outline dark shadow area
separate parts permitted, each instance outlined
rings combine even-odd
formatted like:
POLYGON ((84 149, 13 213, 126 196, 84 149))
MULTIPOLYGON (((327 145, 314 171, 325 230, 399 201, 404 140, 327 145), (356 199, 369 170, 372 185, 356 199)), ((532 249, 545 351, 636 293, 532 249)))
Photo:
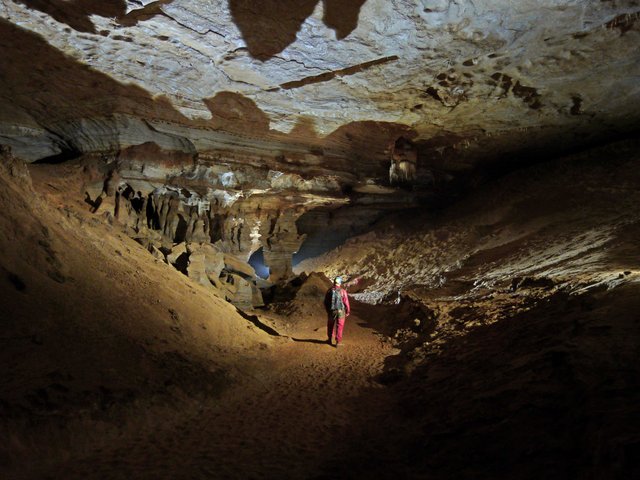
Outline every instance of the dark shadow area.
POLYGON ((246 43, 250 54, 258 60, 265 61, 281 52, 288 46, 295 41, 297 33, 304 22, 313 12, 319 0, 229 0, 230 12, 246 43))
POLYGON ((127 3, 123 0, 16 0, 20 3, 32 9, 40 11, 49 15, 56 20, 67 25, 77 31, 88 33, 98 33, 90 18, 91 15, 117 19, 118 23, 124 26, 133 26, 140 22, 162 14, 161 6, 174 2, 171 0, 157 0, 127 13, 127 3))
POLYGON ((134 211, 138 214, 142 213, 143 208, 145 208, 145 199, 144 199, 141 191, 137 191, 135 195, 130 198, 131 205, 134 211))
MULTIPOLYGON (((357 319, 362 319, 364 323, 358 323, 362 327, 372 329, 387 338, 392 338, 399 329, 408 329, 428 335, 434 331, 436 325, 431 311, 424 305, 417 301, 405 297, 400 303, 389 302, 377 304, 369 304, 358 301, 350 297, 350 304, 352 308, 352 313, 357 319), (414 325, 415 318, 422 322, 419 328, 414 325)), ((348 291, 350 295, 358 291, 359 286, 348 286, 348 291)), ((405 351, 416 345, 404 345, 405 351)), ((398 364, 391 360, 393 369, 398 364)), ((392 360, 397 357, 388 357, 392 360)))
POLYGON ((261 322, 257 315, 251 315, 238 308, 236 308, 237 313, 247 320, 255 326, 270 335, 280 337, 281 335, 276 330, 269 326, 261 322))
POLYGON ((16 290, 20 292, 24 292, 27 288, 25 283, 20 276, 14 273, 10 272, 7 271, 7 278, 11 284, 16 290))
POLYGON ((96 213, 102 204, 103 198, 100 194, 94 199, 92 199, 89 193, 85 191, 85 197, 84 202, 88 204, 91 208, 91 210, 90 208, 91 213, 96 213))
MULTIPOLYGON (((229 7, 234 21, 243 36, 250 54, 255 58, 262 61, 266 61, 282 51, 295 41, 297 33, 304 22, 313 12, 320 0, 229 0, 229 7)), ((336 31, 336 38, 342 39, 349 35, 357 26, 360 9, 367 0, 359 0, 344 2, 337 0, 324 0, 324 15, 323 19, 326 25, 336 31)))
MULTIPOLYGON (((160 120, 195 128, 213 129, 263 140, 274 140, 281 143, 280 148, 286 153, 290 144, 292 151, 299 151, 303 147, 311 154, 329 156, 337 168, 360 175, 388 177, 389 160, 387 151, 391 143, 400 135, 410 138, 415 136, 412 129, 403 125, 385 122, 355 122, 342 126, 325 138, 318 138, 312 123, 303 115, 297 123, 297 130, 291 134, 283 134, 269 130, 269 118, 252 100, 234 92, 221 92, 210 98, 203 100, 212 113, 212 120, 191 120, 183 116, 166 97, 154 97, 147 91, 134 85, 119 83, 109 76, 80 63, 53 47, 41 36, 25 30, 0 18, 0 41, 3 57, 3 70, 0 76, 0 98, 15 108, 28 112, 43 128, 60 137, 60 141, 71 143, 66 130, 60 128, 65 122, 88 118, 95 122, 110 122, 114 114, 132 115, 137 118, 160 120)), ((154 153, 153 146, 140 145, 122 157, 138 158, 154 153)), ((194 152, 177 152, 181 159, 190 160, 194 152)), ((63 160, 59 157, 46 161, 63 160)))
POLYGON ((37 164, 59 164, 68 161, 77 159, 81 157, 82 152, 77 149, 73 148, 65 148, 60 153, 39 159, 32 163, 37 164))
POLYGON ((418 149, 418 167, 429 170, 435 175, 437 191, 449 199, 453 195, 476 187, 524 168, 547 162, 554 158, 558 158, 585 153, 595 149, 619 142, 636 140, 640 133, 636 125, 631 122, 627 124, 604 124, 601 130, 588 130, 586 126, 582 132, 576 132, 569 139, 566 132, 555 130, 534 132, 529 138, 523 138, 512 146, 502 145, 498 143, 510 137, 498 138, 491 148, 484 152, 474 147, 465 153, 456 147, 464 142, 465 138, 454 134, 447 134, 416 142, 418 149), (448 177, 450 181, 441 181, 448 177))
POLYGON ((173 264, 176 269, 185 275, 188 275, 189 257, 189 253, 185 252, 184 252, 177 258, 174 264, 173 264))
MULTIPOLYGON (((235 23, 240 30, 252 56, 261 60, 266 60, 281 52, 294 41, 302 23, 312 14, 319 0, 264 0, 260 1, 242 0, 230 0, 229 7, 235 23)), ((163 14, 161 7, 170 3, 174 0, 160 0, 144 5, 127 13, 127 3, 123 0, 102 1, 98 0, 15 0, 27 7, 44 13, 78 31, 88 33, 98 33, 90 18, 93 15, 116 19, 122 26, 133 26, 140 22, 163 14)), ((351 2, 342 2, 338 0, 324 0, 324 21, 327 26, 335 30, 337 39, 342 39, 349 35, 357 26, 360 9, 367 0, 355 0, 351 2)))
POLYGON ((220 214, 215 213, 211 215, 209 232, 210 242, 215 244, 217 241, 222 240, 223 234, 224 216, 220 214))
POLYGON ((175 233, 174 242, 175 244, 185 241, 187 233, 188 226, 188 222, 182 214, 177 214, 178 222, 175 233))
POLYGON ((117 154, 117 161, 126 164, 130 162, 143 161, 149 158, 155 158, 160 164, 183 165, 188 165, 193 163, 197 155, 194 146, 192 150, 174 150, 164 149, 156 143, 151 141, 145 141, 144 143, 128 146, 120 150, 117 154))
POLYGON ((321 255, 344 243, 348 238, 358 234, 363 233, 383 215, 379 209, 366 207, 345 207, 337 209, 318 208, 311 210, 304 214, 296 221, 297 233, 306 235, 305 240, 299 249, 293 256, 292 263, 294 267, 303 260, 321 255))
POLYGON ((154 195, 153 191, 148 194, 146 205, 146 211, 147 227, 154 230, 160 230, 160 219, 158 210, 154 206, 155 202, 154 195))
POLYGON ((640 299, 637 285, 631 284, 611 291, 575 296, 560 292, 539 302, 529 310, 497 323, 476 328, 449 340, 427 355, 409 376, 399 375, 386 391, 366 393, 362 401, 374 402, 376 395, 389 395, 394 399, 386 415, 375 422, 363 415, 354 417, 354 425, 361 425, 360 431, 340 449, 348 453, 342 464, 331 472, 337 477, 363 478, 393 471, 395 478, 551 479, 584 478, 626 479, 640 476, 640 468, 635 459, 640 455, 640 417, 636 416, 640 393, 640 334, 636 320, 640 299))
POLYGON ((347 37, 357 26, 361 7, 365 4, 367 0, 351 0, 347 1, 341 0, 323 0, 324 4, 324 12, 323 21, 328 27, 335 30, 337 39, 341 40, 347 37))
POLYGON ((302 339, 293 337, 289 337, 295 342, 305 343, 320 344, 325 344, 329 346, 328 342, 326 340, 312 339, 302 339))
POLYGON ((410 139, 416 136, 415 130, 409 126, 388 122, 364 121, 357 121, 341 126, 324 138, 324 144, 326 148, 335 149, 346 153, 350 158, 353 171, 363 175, 379 177, 388 181, 390 161, 390 149, 398 137, 403 136, 410 139))
POLYGON ((571 142, 562 141, 561 137, 554 138, 554 134, 550 134, 544 141, 537 145, 526 145, 521 149, 501 154, 478 166, 474 174, 475 183, 478 183, 478 175, 485 179, 494 179, 524 168, 549 161, 554 158, 559 158, 583 154, 589 155, 590 151, 603 147, 605 148, 615 143, 627 141, 637 141, 640 136, 640 130, 636 127, 627 130, 617 131, 607 130, 605 126, 601 132, 593 131, 583 136, 578 136, 571 142))
POLYGON ((211 112, 212 116, 210 123, 214 129, 220 129, 242 133, 250 132, 254 135, 259 134, 267 134, 269 131, 269 117, 261 110, 257 106, 254 101, 238 93, 232 92, 219 92, 214 97, 203 100, 211 112))
POLYGON ((47 43, 42 36, 27 31, 5 20, 0 18, 0 42, 2 46, 3 68, 0 78, 0 98, 26 111, 51 133, 58 134, 55 124, 73 119, 105 117, 117 113, 134 115, 138 117, 168 120, 188 125, 190 121, 176 110, 165 97, 154 97, 144 89, 133 85, 126 85, 71 58, 47 43))
POLYGON ((117 18, 126 15, 126 2, 123 0, 111 0, 109 1, 99 0, 17 0, 16 1, 32 9, 40 11, 49 15, 57 21, 68 25, 77 31, 91 33, 96 33, 95 27, 90 18, 91 15, 95 15, 110 18, 117 18))
POLYGON ((640 270, 640 258, 637 254, 637 239, 640 238, 640 223, 632 223, 625 226, 625 233, 624 238, 617 239, 608 252, 608 264, 613 265, 619 268, 623 275, 628 276, 632 270, 640 270))

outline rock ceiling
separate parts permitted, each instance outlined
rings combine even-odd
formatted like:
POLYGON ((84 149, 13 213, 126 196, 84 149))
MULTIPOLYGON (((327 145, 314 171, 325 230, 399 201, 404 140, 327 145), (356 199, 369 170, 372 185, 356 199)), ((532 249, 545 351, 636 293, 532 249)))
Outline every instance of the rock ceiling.
POLYGON ((633 131, 638 123, 640 99, 640 1, 522 0, 514 3, 500 0, 262 0, 159 0, 100 1, 96 0, 4 0, 0 6, 0 48, 4 59, 0 77, 0 138, 13 146, 15 152, 31 161, 67 150, 82 151, 111 150, 151 141, 166 149, 201 152, 220 148, 244 148, 255 152, 284 149, 315 153, 337 152, 346 159, 369 149, 372 157, 382 155, 389 142, 400 134, 416 139, 423 157, 436 166, 453 171, 468 168, 476 157, 517 151, 520 147, 586 142, 589 138, 633 131))
POLYGON ((515 165, 524 152, 542 159, 548 153, 634 133, 640 118, 640 1, 525 0, 514 2, 491 0, 200 0, 118 0, 3 0, 0 4, 0 144, 8 144, 16 156, 29 161, 57 161, 81 156, 91 177, 84 184, 88 201, 96 212, 103 200, 120 223, 154 252, 175 250, 181 242, 209 243, 246 261, 261 249, 273 282, 290 278, 294 258, 320 253, 368 226, 387 211, 418 205, 453 190, 451 179, 507 159, 515 165))

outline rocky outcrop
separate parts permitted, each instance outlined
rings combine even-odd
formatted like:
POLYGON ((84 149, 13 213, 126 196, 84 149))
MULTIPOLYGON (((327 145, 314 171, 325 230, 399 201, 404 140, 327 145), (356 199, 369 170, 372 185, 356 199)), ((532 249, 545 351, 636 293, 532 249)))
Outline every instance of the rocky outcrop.
POLYGON ((92 213, 107 215, 120 225, 155 257, 167 262, 198 283, 216 288, 222 296, 240 307, 256 307, 264 304, 258 284, 263 287, 287 281, 292 278, 292 258, 307 236, 298 231, 297 220, 308 211, 319 207, 330 209, 348 204, 351 200, 343 192, 346 183, 354 180, 354 176, 344 172, 330 172, 317 166, 294 174, 286 157, 238 159, 238 154, 226 153, 225 157, 195 156, 183 152, 165 151, 156 145, 149 143, 110 155, 87 156, 78 161, 84 179, 85 201, 92 213), (248 264, 251 255, 260 249, 270 272, 268 283, 257 279, 255 270, 248 264))
MULTIPOLYGON (((254 270, 249 264, 234 255, 222 251, 218 246, 207 243, 188 243, 184 242, 159 248, 150 241, 147 248, 154 257, 170 264, 196 282, 206 287, 215 288, 218 294, 238 307, 250 309, 264 305, 261 291, 258 285, 258 279, 254 270)), ((138 242, 143 243, 150 240, 137 237, 138 242)), ((265 287, 264 282, 260 280, 260 286, 265 287)))
POLYGON ((364 292, 356 294, 364 301, 392 303, 403 296, 424 297, 445 297, 457 305, 463 292, 476 295, 498 290, 517 292, 520 287, 557 288, 561 285, 568 290, 609 288, 631 280, 617 265, 636 265, 629 242, 640 222, 640 215, 635 205, 640 199, 637 186, 640 181, 637 165, 640 160, 640 143, 636 140, 616 143, 518 171, 494 181, 439 213, 412 211, 390 216, 377 224, 375 230, 352 238, 326 255, 305 261, 295 267, 297 272, 322 272, 330 278, 337 275, 360 277, 371 280, 364 292))
MULTIPOLYGON (((335 245, 335 239, 362 231, 386 210, 413 205, 423 194, 417 182, 408 189, 406 183, 400 188, 389 187, 388 166, 379 162, 363 165, 359 173, 343 158, 287 151, 275 154, 223 150, 201 154, 165 150, 149 142, 111 154, 86 156, 80 161, 89 174, 85 183, 86 199, 94 212, 113 208, 113 216, 129 230, 132 236, 159 249, 170 249, 183 242, 200 244, 208 243, 247 262, 256 251, 261 250, 272 282, 282 282, 292 277, 293 255, 300 251, 308 236, 312 239, 311 252, 320 254, 335 245)), ((186 273, 186 265, 179 268, 186 273)))
MULTIPOLYGON (((201 195, 185 186, 162 186, 149 191, 134 190, 125 177, 120 182, 116 195, 115 217, 129 228, 136 237, 143 237, 166 247, 183 242, 215 244, 219 250, 234 255, 246 262, 255 251, 263 247, 267 265, 271 270, 270 279, 275 282, 285 280, 292 275, 292 255, 297 252, 305 237, 297 233, 296 220, 306 208, 312 208, 315 203, 328 203, 330 198, 292 195, 279 199, 263 194, 250 195, 240 190, 221 190, 209 188, 201 195)), ((340 203, 341 199, 335 199, 336 203, 340 203)))
POLYGON ((277 218, 277 220, 267 239, 267 244, 264 249, 264 256, 266 264, 270 267, 270 278, 279 280, 286 279, 291 276, 292 270, 292 254, 298 251, 306 236, 297 234, 297 227, 295 222, 301 212, 289 209, 281 213, 277 218))

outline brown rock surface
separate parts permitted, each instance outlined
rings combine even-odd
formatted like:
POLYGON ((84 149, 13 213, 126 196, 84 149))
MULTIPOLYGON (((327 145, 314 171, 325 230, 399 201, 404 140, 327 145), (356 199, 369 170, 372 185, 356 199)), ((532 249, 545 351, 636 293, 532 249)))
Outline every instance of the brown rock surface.
POLYGON ((0 371, 0 478, 452 478, 497 479, 637 478, 639 380, 639 142, 639 1, 578 2, 570 0, 422 0, 186 1, 3 0, 0 4, 0 371), (341 350, 327 345, 323 294, 337 273, 347 278, 353 306, 341 350))

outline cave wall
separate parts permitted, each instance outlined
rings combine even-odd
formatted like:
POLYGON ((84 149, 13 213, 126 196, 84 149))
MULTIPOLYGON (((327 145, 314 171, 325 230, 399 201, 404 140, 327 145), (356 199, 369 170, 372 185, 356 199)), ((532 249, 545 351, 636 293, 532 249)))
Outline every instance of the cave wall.
POLYGON ((577 2, 554 0, 531 0, 516 3, 485 0, 467 4, 446 0, 414 2, 399 0, 274 2, 235 1, 200 4, 179 0, 145 3, 124 0, 105 6, 95 2, 49 2, 10 0, 0 6, 0 47, 5 61, 0 79, 0 140, 23 160, 53 162, 88 156, 99 159, 96 180, 88 188, 90 202, 102 194, 114 200, 114 213, 135 232, 158 231, 164 242, 207 241, 245 260, 261 247, 275 280, 291 275, 292 255, 302 247, 305 233, 318 234, 319 226, 300 233, 295 223, 307 212, 320 207, 330 211, 349 204, 341 223, 368 224, 357 219, 360 212, 410 207, 444 193, 441 187, 500 160, 517 166, 523 149, 536 152, 536 161, 555 150, 633 133, 638 126, 638 1, 577 2), (158 219, 152 226, 131 203, 131 199, 158 219), (400 155, 399 138, 412 147, 400 155))

